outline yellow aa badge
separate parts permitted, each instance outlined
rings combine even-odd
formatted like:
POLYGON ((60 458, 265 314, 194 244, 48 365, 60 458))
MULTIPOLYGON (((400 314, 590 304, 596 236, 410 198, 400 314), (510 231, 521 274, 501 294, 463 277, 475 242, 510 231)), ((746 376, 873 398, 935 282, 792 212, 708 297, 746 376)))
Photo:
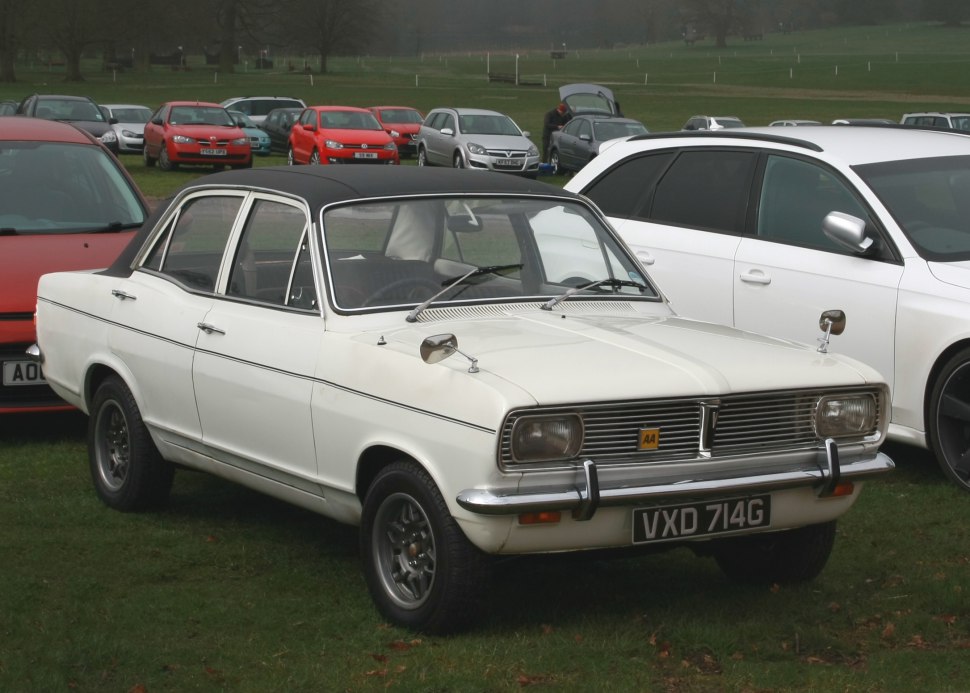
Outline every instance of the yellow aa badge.
POLYGON ((641 428, 639 432, 639 449, 644 450, 650 450, 657 449, 659 445, 660 428, 641 428))

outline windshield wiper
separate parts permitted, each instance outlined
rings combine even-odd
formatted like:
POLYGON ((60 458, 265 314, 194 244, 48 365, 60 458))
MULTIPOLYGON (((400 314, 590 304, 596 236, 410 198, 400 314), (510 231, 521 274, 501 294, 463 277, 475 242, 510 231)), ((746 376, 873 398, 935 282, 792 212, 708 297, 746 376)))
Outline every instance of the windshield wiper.
POLYGON ((443 288, 439 291, 409 312, 406 318, 407 322, 416 322, 418 315, 430 305, 444 294, 454 287, 459 285, 471 278, 487 274, 497 274, 501 272, 516 269, 521 269, 523 266, 521 262, 517 264, 495 265, 477 267, 463 275, 446 279, 442 283, 443 288))
POLYGON ((117 232, 123 230, 140 226, 140 224, 133 222, 123 223, 119 221, 111 221, 100 227, 95 228, 89 231, 91 233, 100 233, 117 232))
POLYGON ((549 311, 559 303, 569 298, 582 291, 596 288, 602 286, 609 286, 615 289, 622 287, 632 287, 640 289, 642 291, 648 289, 647 285, 636 281, 614 278, 606 278, 571 288, 565 292, 549 300, 541 306, 541 309, 549 311))

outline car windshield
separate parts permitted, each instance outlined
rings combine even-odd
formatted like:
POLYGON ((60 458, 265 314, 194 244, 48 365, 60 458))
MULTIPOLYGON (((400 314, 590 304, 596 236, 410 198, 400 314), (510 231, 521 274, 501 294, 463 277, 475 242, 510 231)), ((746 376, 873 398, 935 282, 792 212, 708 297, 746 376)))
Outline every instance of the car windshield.
POLYGON ((600 121, 593 124, 596 141, 603 141, 647 133, 646 127, 637 122, 609 121, 600 121))
POLYGON ((177 106, 172 108, 169 123, 173 125, 198 125, 231 126, 235 125, 227 111, 221 107, 189 106, 177 106))
POLYGON ((116 108, 111 110, 111 116, 116 119, 119 123, 147 123, 152 113, 150 109, 144 108, 116 108))
POLYGON ((741 128, 745 127, 743 122, 738 119, 732 118, 716 118, 715 120, 717 125, 723 128, 741 128))
POLYGON ((380 113, 382 121, 386 123, 409 124, 420 124, 423 120, 419 112, 412 109, 381 109, 380 113))
POLYGON ((630 258, 596 216, 583 204, 555 198, 457 196, 357 203, 332 207, 324 211, 322 221, 331 292, 335 308, 348 311, 414 308, 454 284, 433 301, 430 309, 443 304, 526 300, 544 303, 575 287, 590 286, 570 295, 569 303, 592 298, 660 300, 636 261, 630 258))
POLYGON ((384 130, 372 113, 360 111, 320 111, 320 124, 321 128, 336 129, 365 130, 384 130))
POLYGON ((119 230, 141 225, 146 218, 139 199, 111 155, 99 147, 59 143, 15 142, 0 142, 0 235, 15 234, 40 234, 119 230))
POLYGON ((464 115, 459 117, 461 132, 465 134, 498 135, 505 135, 518 136, 522 134, 509 116, 501 115, 475 114, 477 115, 464 115))
POLYGON ((49 99, 39 99, 35 113, 36 117, 53 120, 92 121, 101 122, 105 121, 102 113, 95 104, 87 100, 69 99, 49 99))
POLYGON ((947 261, 970 261, 970 156, 951 156, 909 160, 893 161, 854 167, 888 209, 921 256, 928 260, 947 261))
POLYGON ((251 128, 258 128, 250 118, 240 111, 229 111, 232 117, 240 127, 251 128))

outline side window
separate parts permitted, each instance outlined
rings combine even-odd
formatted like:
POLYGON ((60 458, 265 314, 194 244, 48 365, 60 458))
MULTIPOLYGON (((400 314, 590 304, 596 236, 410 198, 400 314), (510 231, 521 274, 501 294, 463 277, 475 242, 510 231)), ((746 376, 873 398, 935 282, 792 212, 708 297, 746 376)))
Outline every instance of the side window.
POLYGON ((311 125, 315 124, 315 118, 316 112, 308 109, 309 110, 304 111, 300 118, 300 124, 305 125, 309 124, 311 125))
POLYGON ((242 201, 242 196, 223 196, 213 195, 190 199, 183 205, 169 230, 160 237, 143 263, 144 267, 157 270, 192 289, 213 292, 229 235, 242 201))
POLYGON ((672 152, 661 152, 627 159, 608 171, 583 191, 607 216, 618 218, 634 218, 640 216, 640 208, 661 175, 668 166, 673 156, 672 152))
POLYGON ((651 221, 707 230, 735 233, 740 233, 743 229, 748 205, 751 180, 758 156, 756 152, 740 151, 685 150, 679 155, 658 183, 653 203, 648 216, 651 221))
POLYGON ((834 251, 845 252, 842 248, 822 232, 822 219, 832 211, 844 212, 863 219, 869 219, 865 209, 843 182, 827 170, 811 163, 789 157, 771 156, 767 161, 762 187, 758 218, 757 233, 759 237, 796 245, 834 251))
POLYGON ((585 136, 592 139, 592 129, 591 124, 585 120, 580 123, 579 131, 578 134, 580 137, 585 136))
POLYGON ((271 200, 257 199, 252 206, 237 247, 228 282, 226 294, 284 306, 289 295, 288 288, 295 267, 307 226, 306 216, 303 210, 295 206, 271 200))

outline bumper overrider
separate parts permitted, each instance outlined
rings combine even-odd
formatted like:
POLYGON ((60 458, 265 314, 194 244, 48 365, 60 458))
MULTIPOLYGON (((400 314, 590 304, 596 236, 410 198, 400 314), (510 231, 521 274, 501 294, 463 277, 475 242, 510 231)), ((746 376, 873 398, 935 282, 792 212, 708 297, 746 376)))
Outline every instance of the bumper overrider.
POLYGON ((621 478, 600 482, 600 468, 593 459, 583 461, 579 483, 570 486, 505 489, 467 489, 458 494, 457 501, 462 508, 474 513, 493 516, 568 510, 576 520, 590 520, 599 507, 613 507, 680 500, 709 498, 748 492, 761 492, 812 487, 820 498, 839 494, 841 485, 891 471, 895 465, 889 457, 880 452, 855 457, 848 463, 841 461, 839 447, 833 439, 827 439, 811 465, 784 463, 785 469, 758 472, 753 469, 738 476, 727 477, 698 475, 694 478, 684 478, 683 469, 679 475, 667 474, 658 475, 652 484, 631 484, 621 478))

